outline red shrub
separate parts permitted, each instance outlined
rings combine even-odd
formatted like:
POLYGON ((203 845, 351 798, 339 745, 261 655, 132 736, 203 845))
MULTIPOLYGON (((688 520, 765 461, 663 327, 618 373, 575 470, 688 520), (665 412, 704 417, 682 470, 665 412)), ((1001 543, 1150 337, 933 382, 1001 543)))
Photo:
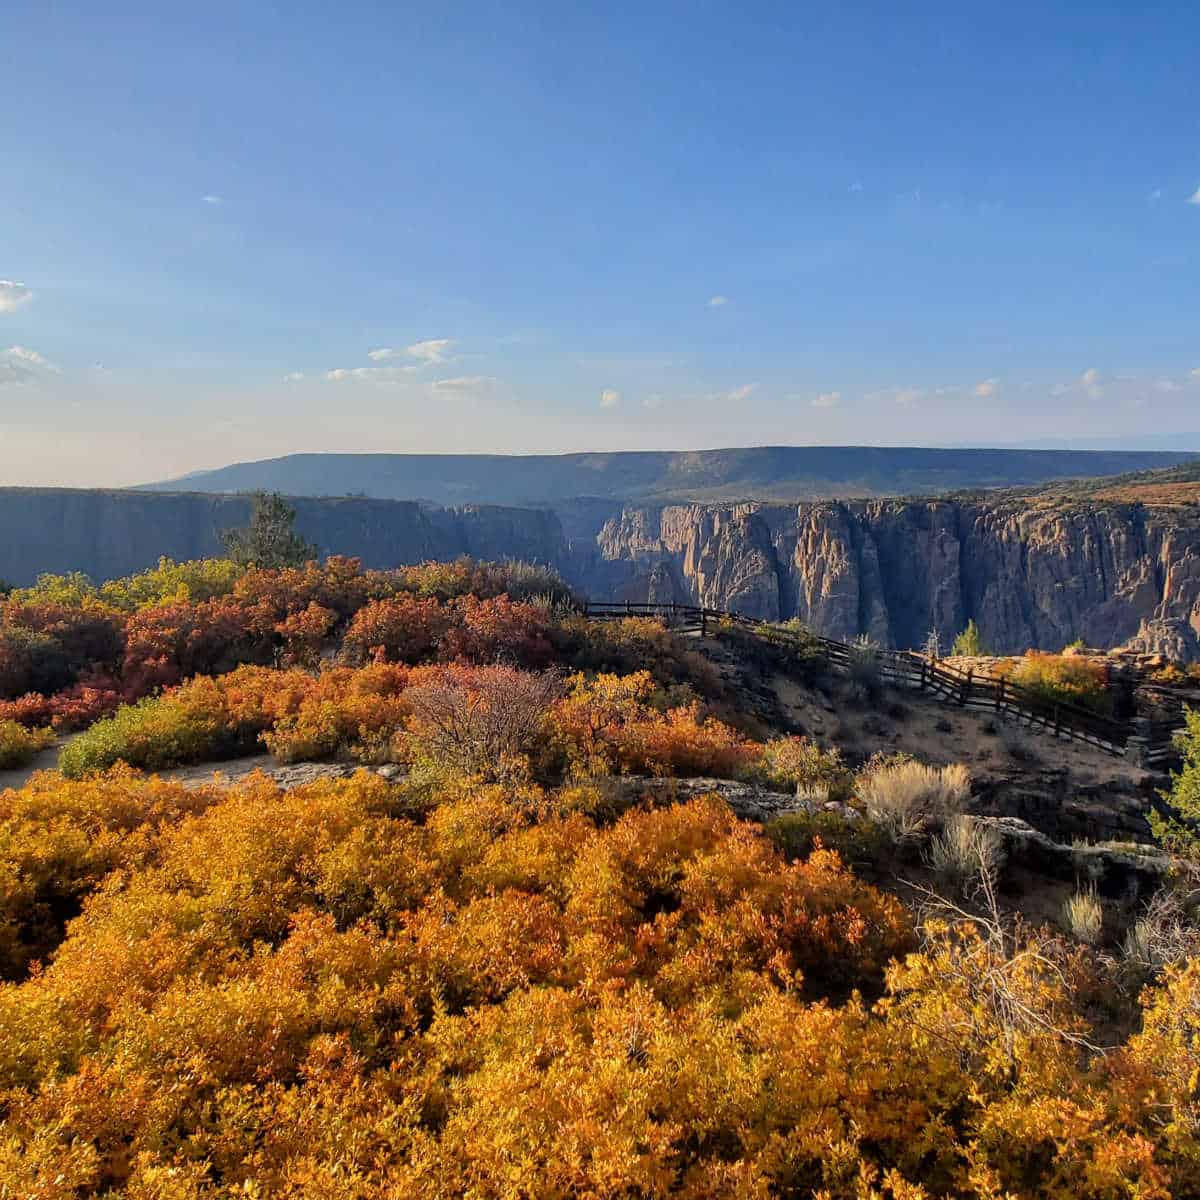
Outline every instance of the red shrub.
POLYGON ((461 616, 461 625, 451 630, 446 639, 445 657, 478 663, 505 661, 530 669, 545 668, 554 654, 547 636, 548 626, 544 609, 531 603, 515 603, 504 594, 490 599, 480 600, 472 596, 465 596, 454 604, 461 616))
POLYGON ((434 656, 459 614, 432 598, 419 598, 404 593, 396 596, 369 603, 356 614, 345 636, 342 652, 348 662, 362 663, 380 651, 386 660, 417 664, 434 656))

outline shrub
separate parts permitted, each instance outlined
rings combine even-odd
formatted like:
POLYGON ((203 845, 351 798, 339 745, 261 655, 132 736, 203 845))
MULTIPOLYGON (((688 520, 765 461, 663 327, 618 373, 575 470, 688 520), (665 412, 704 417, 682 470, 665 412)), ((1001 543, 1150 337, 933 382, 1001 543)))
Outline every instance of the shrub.
POLYGON ((1108 683, 1107 671, 1104 665, 1080 656, 1047 654, 1031 651, 1016 664, 1010 675, 1012 682, 1033 693, 1046 703, 1062 702, 1076 705, 1101 714, 1109 714, 1112 709, 1112 695, 1108 683))
POLYGON ((937 768, 902 757, 874 760, 856 778, 857 795, 864 805, 868 815, 896 841, 909 840, 922 834, 931 823, 939 823, 959 812, 970 794, 970 779, 968 769, 962 763, 937 768))
POLYGON ((798 798, 818 801, 846 801, 853 792, 853 775, 837 749, 825 750, 807 738, 794 736, 775 739, 762 747, 760 768, 768 783, 784 790, 794 790, 798 798))
POLYGON ((119 762, 151 770, 225 756, 243 747, 232 744, 227 720, 216 689, 193 687, 159 697, 148 697, 132 705, 123 706, 112 715, 97 722, 62 748, 58 767, 67 778, 76 779, 106 770, 119 762))
POLYGON ((931 840, 927 856, 930 867, 943 883, 964 897, 972 897, 983 887, 993 883, 1002 865, 1004 855, 1002 839, 996 830, 965 815, 952 815, 946 819, 942 833, 931 840))
POLYGON ((533 674, 502 666, 469 668, 460 666, 441 669, 409 688, 405 698, 412 715, 410 727, 412 750, 421 762, 469 776, 496 778, 526 773, 526 758, 538 738, 549 709, 562 688, 555 676, 533 674))
POLYGON ((863 635, 851 641, 848 650, 848 658, 847 665, 848 677, 855 695, 862 701, 876 701, 882 692, 883 684, 882 667, 879 644, 867 636, 863 635))
POLYGON ((66 686, 73 680, 75 672, 61 644, 52 635, 18 626, 0 626, 0 699, 9 699, 33 693, 52 693, 66 686))
POLYGON ((449 631, 446 638, 445 657, 474 663, 507 662, 532 670, 546 668, 552 659, 552 648, 547 636, 548 626, 546 609, 532 603, 515 603, 504 595, 481 600, 469 595, 456 602, 455 607, 461 618, 449 631))
POLYGON ((1144 977, 1155 977, 1168 967, 1182 965, 1187 959, 1200 957, 1200 926, 1194 906, 1194 897, 1185 896, 1175 887, 1163 887, 1148 902, 1142 915, 1128 931, 1123 943, 1122 952, 1127 964, 1144 977))
POLYGON ((760 754, 760 749, 731 727, 705 714, 696 702, 661 712, 650 705, 655 693, 654 681, 647 670, 624 676, 602 674, 591 680, 579 674, 568 679, 568 694, 555 706, 551 720, 565 751, 571 771, 578 776, 604 775, 615 772, 732 777, 748 770, 760 754))
POLYGON ((230 595, 246 569, 229 559, 206 559, 178 562, 162 556, 155 568, 104 583, 99 590, 99 595, 105 603, 128 614, 142 608, 181 603, 194 603, 230 595))
POLYGON ((790 860, 805 858, 816 848, 821 847, 834 851, 847 863, 870 862, 876 859, 882 847, 879 828, 866 819, 848 817, 836 811, 785 812, 764 824, 764 833, 781 853, 790 860))
POLYGON ((416 664, 434 657, 456 619, 456 613, 433 597, 422 598, 402 594, 368 603, 356 613, 343 639, 342 657, 350 664, 362 664, 378 653, 387 661, 416 664))
POLYGON ((1075 939, 1085 944, 1093 946, 1098 945, 1101 939, 1103 923, 1103 910, 1097 894, 1093 891, 1076 892, 1063 902, 1061 916, 1062 927, 1075 939))
POLYGON ((29 729, 11 720, 0 720, 0 769, 8 769, 23 766, 30 762, 37 753, 53 744, 56 736, 51 728, 29 729))

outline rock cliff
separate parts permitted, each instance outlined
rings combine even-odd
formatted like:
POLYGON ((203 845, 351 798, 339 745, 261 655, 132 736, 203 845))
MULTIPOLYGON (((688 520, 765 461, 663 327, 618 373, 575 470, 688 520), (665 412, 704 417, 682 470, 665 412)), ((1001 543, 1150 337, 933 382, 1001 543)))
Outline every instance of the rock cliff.
MULTIPOLYGON (((180 560, 221 554, 221 531, 247 523, 251 504, 246 497, 191 493, 158 494, 133 491, 0 488, 0 579, 13 584, 30 584, 40 573, 81 571, 100 581, 150 567, 163 555, 180 560)), ((562 564, 567 547, 558 519, 551 511, 474 505, 455 509, 427 508, 412 502, 354 498, 332 499, 297 498, 290 501, 297 511, 297 530, 325 554, 336 553, 361 557, 367 566, 384 567, 467 554, 488 558, 516 558, 562 564)))
POLYGON ((626 510, 606 522, 596 538, 599 563, 575 562, 577 581, 585 586, 593 579, 618 598, 696 602, 770 619, 799 618, 828 636, 846 639, 865 634, 888 646, 916 647, 935 629, 946 647, 971 617, 978 622, 986 646, 998 653, 1018 653, 1029 647, 1057 650, 1080 637, 1089 645, 1110 647, 1124 644, 1186 660, 1200 659, 1200 516, 1187 510, 1153 509, 1135 505, 1036 506, 1015 501, 992 502, 924 501, 822 502, 798 505, 686 506, 626 510))
MULTIPOLYGON (((591 598, 695 602, 770 619, 799 618, 826 635, 848 640, 863 633, 890 647, 916 647, 935 629, 945 647, 972 617, 990 651, 1017 654, 1030 647, 1057 650, 1080 637, 1092 647, 1130 647, 1187 661, 1200 660, 1200 510, 1115 503, 1031 503, 1018 500, 821 501, 798 504, 626 506, 602 502, 527 509, 480 505, 446 508, 369 498, 296 498, 299 531, 326 553, 357 555, 373 567, 469 554, 483 558, 522 558, 554 565, 591 598)), ((99 580, 143 569, 163 555, 183 559, 220 553, 220 531, 246 522, 250 504, 245 497, 210 494, 0 488, 0 579, 23 585, 41 573, 81 570, 99 580)))

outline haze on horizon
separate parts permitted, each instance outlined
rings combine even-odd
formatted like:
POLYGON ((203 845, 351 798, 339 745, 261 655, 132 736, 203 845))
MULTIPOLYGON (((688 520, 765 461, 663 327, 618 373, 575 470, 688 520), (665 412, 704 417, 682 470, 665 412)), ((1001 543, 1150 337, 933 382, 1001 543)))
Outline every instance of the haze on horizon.
POLYGON ((1200 428, 1200 351, 1196 331, 1200 180, 1194 65, 1200 10, 1178 1, 1145 10, 1114 2, 1088 6, 922 4, 596 7, 544 5, 207 5, 192 10, 126 1, 100 6, 76 1, 9 12, 1 52, 5 120, 0 189, 0 484, 122 485, 300 451, 545 452, 770 445, 1001 445, 1046 443, 1171 448, 1172 435, 1200 428))

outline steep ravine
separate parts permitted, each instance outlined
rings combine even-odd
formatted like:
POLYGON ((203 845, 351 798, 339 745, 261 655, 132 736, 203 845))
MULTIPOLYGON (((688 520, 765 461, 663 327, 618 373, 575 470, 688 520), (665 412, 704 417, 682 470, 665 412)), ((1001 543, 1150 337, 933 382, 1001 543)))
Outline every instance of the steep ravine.
POLYGON ((935 629, 945 645, 974 617, 989 648, 1006 653, 1033 647, 1057 649, 1078 638, 1094 646, 1134 645, 1190 660, 1200 658, 1200 518, 1194 513, 1127 506, 1034 507, 1016 502, 872 501, 815 503, 796 506, 688 506, 627 510, 607 522, 597 537, 601 566, 576 565, 575 576, 586 587, 592 580, 619 598, 698 602, 771 619, 800 618, 827 635, 845 639, 864 633, 889 646, 917 646, 935 629))
MULTIPOLYGON (((402 500, 297 498, 298 529, 323 552, 356 555, 372 567, 468 554, 483 558, 521 558, 553 564, 591 598, 697 602, 772 619, 798 617, 829 636, 847 639, 864 633, 888 646, 917 646, 935 629, 945 645, 974 617, 989 648, 1004 654, 1035 647, 1056 650, 1079 637, 1091 646, 1134 646, 1200 661, 1200 511, 1115 504, 1047 504, 944 500, 624 507, 598 502, 563 505, 563 511, 478 505, 443 510, 402 500)), ((220 530, 246 522, 249 506, 244 496, 53 489, 0 489, 0 579, 24 585, 41 573, 81 570, 99 580, 143 569, 163 555, 183 559, 220 553, 220 530)))

